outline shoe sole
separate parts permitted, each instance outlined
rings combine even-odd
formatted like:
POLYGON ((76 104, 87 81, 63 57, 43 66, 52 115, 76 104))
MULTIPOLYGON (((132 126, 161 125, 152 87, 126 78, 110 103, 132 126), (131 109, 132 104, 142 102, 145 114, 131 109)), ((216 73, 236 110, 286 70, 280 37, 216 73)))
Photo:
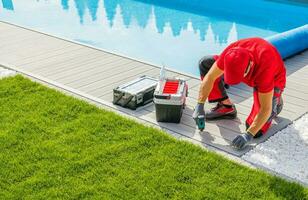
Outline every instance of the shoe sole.
POLYGON ((209 121, 217 120, 224 119, 233 119, 237 118, 237 114, 228 114, 226 115, 213 117, 209 118, 205 117, 206 120, 209 121))

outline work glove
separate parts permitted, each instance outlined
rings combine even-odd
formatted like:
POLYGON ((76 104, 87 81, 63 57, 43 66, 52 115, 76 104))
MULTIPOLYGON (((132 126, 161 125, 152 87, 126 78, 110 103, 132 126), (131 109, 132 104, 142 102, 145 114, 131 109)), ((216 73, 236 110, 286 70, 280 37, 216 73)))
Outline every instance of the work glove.
POLYGON ((232 146, 235 148, 240 149, 244 148, 253 138, 253 134, 252 136, 250 133, 245 133, 240 135, 238 135, 232 142, 232 146))
POLYGON ((193 119, 194 119, 197 125, 199 130, 202 131, 204 130, 205 126, 205 118, 204 103, 198 103, 195 108, 194 111, 193 115, 193 119))
POLYGON ((198 103, 195 107, 193 114, 193 118, 194 120, 198 119, 199 116, 205 116, 204 103, 198 103))

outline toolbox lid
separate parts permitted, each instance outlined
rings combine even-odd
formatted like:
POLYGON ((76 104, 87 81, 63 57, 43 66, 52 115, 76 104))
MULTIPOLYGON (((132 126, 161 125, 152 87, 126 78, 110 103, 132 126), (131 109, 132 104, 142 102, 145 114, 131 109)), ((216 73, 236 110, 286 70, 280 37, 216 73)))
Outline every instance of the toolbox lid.
POLYGON ((145 76, 143 76, 139 78, 125 84, 118 87, 118 90, 132 94, 136 94, 140 92, 144 91, 152 87, 156 87, 157 83, 157 80, 151 77, 145 76))
POLYGON ((163 94, 176 94, 178 92, 179 84, 179 80, 167 80, 165 83, 163 90, 163 94))

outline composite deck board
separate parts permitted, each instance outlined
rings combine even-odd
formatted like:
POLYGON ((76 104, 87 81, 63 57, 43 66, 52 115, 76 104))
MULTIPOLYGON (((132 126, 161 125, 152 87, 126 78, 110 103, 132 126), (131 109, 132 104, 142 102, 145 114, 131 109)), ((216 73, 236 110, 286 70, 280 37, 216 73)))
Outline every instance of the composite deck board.
POLYGON ((75 68, 82 67, 91 63, 95 61, 92 56, 92 53, 85 52, 87 53, 83 54, 83 52, 79 52, 78 54, 68 56, 64 58, 57 61, 53 61, 48 63, 43 66, 38 65, 38 66, 30 70, 33 71, 33 72, 45 75, 55 74, 59 72, 60 71, 67 71, 75 68), (79 56, 82 55, 82 58, 79 56), (52 68, 49 67, 52 65, 52 68), (69 62, 67 61, 70 60, 69 62))
MULTIPOLYGON (((84 53, 86 52, 79 48, 80 47, 72 46, 64 46, 64 47, 54 51, 50 52, 38 51, 37 54, 35 53, 33 57, 27 57, 14 62, 18 65, 20 65, 24 66, 25 69, 29 70, 40 69, 46 66, 46 65, 50 67, 49 63, 50 64, 53 64, 59 62, 60 62, 61 58, 65 57, 71 52, 76 52, 81 51, 84 53), (58 57, 60 59, 56 60, 53 58, 58 56, 59 55, 63 55, 58 57)), ((30 52, 31 54, 31 49, 30 52)))
MULTIPOLYGON (((297 98, 300 100, 307 101, 308 99, 308 91, 307 89, 308 85, 306 88, 304 85, 300 86, 297 84, 295 84, 288 79, 287 85, 284 91, 283 96, 287 96, 291 98, 297 98)), ((233 86, 226 90, 228 94, 233 94, 237 96, 245 98, 245 99, 253 97, 252 96, 252 90, 246 90, 246 87, 240 86, 233 86)), ((196 95, 198 94, 198 90, 194 89, 190 90, 190 92, 195 94, 196 95)))
POLYGON ((215 138, 220 138, 222 139, 226 142, 231 142, 229 141, 233 139, 233 137, 237 135, 237 132, 232 131, 232 130, 217 126, 216 125, 212 126, 212 124, 208 124, 208 128, 207 131, 202 132, 196 131, 196 130, 195 126, 191 126, 191 118, 186 116, 183 116, 183 117, 180 124, 156 122, 155 117, 155 112, 149 111, 148 112, 146 109, 142 109, 144 110, 137 112, 145 118, 150 118, 154 123, 159 124, 163 124, 168 127, 168 126, 172 126, 173 127, 177 130, 187 135, 191 135, 196 138, 201 137, 205 134, 203 133, 208 133, 209 131, 217 133, 215 134, 209 134, 209 135, 215 136, 215 138), (186 133, 185 129, 187 129, 191 131, 188 133, 186 133), (216 131, 220 129, 224 131, 216 131))
MULTIPOLYGON (((237 104, 236 107, 238 111, 239 112, 243 114, 249 115, 248 114, 250 113, 250 109, 252 104, 252 102, 251 102, 247 104, 237 104), (246 106, 243 106, 244 105, 246 106)), ((194 103, 192 104, 195 104, 197 102, 197 98, 198 92, 197 92, 194 90, 190 90, 190 95, 188 96, 194 99, 194 103)), ((291 112, 285 109, 284 109, 287 113, 291 115, 295 113, 296 112, 291 111, 291 112)), ((247 99, 248 98, 252 98, 250 94, 250 96, 247 95, 246 101, 247 99)), ((232 96, 229 95, 232 100, 233 100, 234 96, 230 95, 232 96)))
MULTIPOLYGON (((308 111, 308 106, 306 106, 308 99, 308 78, 308 51, 302 53, 285 61, 288 76, 286 88, 284 92, 284 99, 285 105, 280 117, 276 118, 267 136, 255 141, 250 147, 242 151, 237 151, 231 148, 229 144, 232 139, 245 130, 245 121, 251 109, 252 103, 252 89, 242 84, 234 86, 227 90, 230 97, 237 104, 238 116, 236 119, 215 121, 206 123, 206 130, 200 133, 196 128, 195 123, 191 116, 193 112, 193 108, 196 103, 200 84, 200 80, 194 77, 168 70, 167 77, 180 77, 186 80, 189 86, 189 93, 186 104, 180 124, 166 123, 157 123, 155 117, 155 108, 153 103, 133 111, 112 105, 113 89, 120 85, 143 75, 147 75, 153 77, 158 78, 160 70, 158 67, 103 51, 81 45, 43 34, 0 22, 0 30, 2 34, 0 36, 0 63, 8 63, 36 76, 41 77, 77 91, 87 94, 91 97, 100 99, 106 102, 114 108, 134 116, 151 124, 155 124, 178 138, 188 138, 200 144, 212 146, 235 155, 239 156, 246 152, 258 143, 263 141, 267 138, 299 117, 304 113, 308 111)), ((214 104, 209 105, 207 102, 206 109, 210 109, 214 104)))
POLYGON ((92 53, 87 50, 89 49, 80 48, 82 47, 78 47, 74 46, 76 47, 68 47, 59 51, 54 52, 47 54, 42 55, 37 57, 37 59, 34 58, 25 60, 20 62, 19 65, 25 65, 28 70, 33 70, 41 68, 42 66, 46 66, 51 65, 57 63, 61 64, 59 63, 67 62, 68 60, 72 61, 77 58, 81 56, 86 56, 92 53))
POLYGON ((120 73, 112 74, 111 73, 107 74, 109 78, 105 78, 100 80, 95 80, 87 84, 80 87, 78 87, 82 90, 87 91, 91 91, 98 90, 103 86, 101 85, 106 85, 118 82, 120 80, 121 80, 132 77, 136 77, 136 74, 140 75, 139 76, 147 71, 151 70, 151 68, 149 68, 146 66, 143 65, 139 67, 135 70, 137 68, 133 68, 129 70, 125 70, 120 73))
POLYGON ((290 78, 290 80, 291 80, 295 83, 300 84, 306 86, 308 86, 308 81, 307 81, 308 79, 307 78, 303 80, 300 79, 303 77, 308 77, 308 73, 302 73, 294 75, 293 74, 290 78))
POLYGON ((22 34, 18 33, 5 35, 5 34, 2 33, 6 31, 2 31, 1 34, 2 35, 0 39, 4 42, 2 42, 2 45, 11 45, 7 47, 11 48, 13 47, 17 44, 23 43, 32 40, 26 40, 32 38, 32 39, 37 37, 32 34, 33 33, 26 33, 22 34))
MULTIPOLYGON (((288 76, 296 77, 300 77, 302 75, 308 75, 308 70, 306 68, 303 68, 299 69, 288 76)), ((303 67, 305 67, 305 65, 300 65, 303 67)))
POLYGON ((26 51, 18 52, 17 52, 19 56, 18 62, 15 63, 17 64, 29 64, 34 62, 32 61, 38 61, 42 59, 45 59, 52 56, 53 54, 59 55, 62 53, 75 51, 79 49, 80 48, 66 43, 64 44, 59 44, 52 46, 48 47, 50 48, 42 47, 37 47, 34 49, 26 49, 26 51))
POLYGON ((308 93, 301 92, 296 90, 291 89, 288 87, 287 86, 284 90, 285 93, 289 96, 290 96, 304 100, 307 100, 308 98, 308 93))
POLYGON ((39 60, 38 62, 26 64, 22 65, 29 71, 34 72, 40 74, 51 72, 51 70, 56 69, 64 69, 68 62, 72 65, 75 64, 75 65, 79 64, 81 54, 86 56, 90 54, 89 53, 80 49, 77 50, 74 50, 74 54, 66 55, 59 57, 59 59, 57 60, 53 58, 49 58, 44 61, 45 60, 39 60))
MULTIPOLYGON (((232 141, 238 134, 239 133, 228 128, 220 127, 222 126, 217 126, 217 124, 209 123, 207 123, 206 132, 214 133, 210 135, 213 135, 219 137, 227 141, 228 142, 232 141)), ((181 124, 185 125, 190 128, 194 133, 195 131, 195 126, 192 126, 192 121, 191 117, 184 115, 181 120, 181 124)), ((154 119, 156 117, 154 112, 149 112, 146 116, 151 118, 154 119)), ((170 123, 166 123, 164 124, 168 124, 170 123)), ((238 131, 240 130, 239 128, 238 131)), ((196 133, 199 134, 201 133, 196 133)))
MULTIPOLYGON (((33 42, 28 42, 30 43, 26 43, 22 44, 18 43, 17 44, 13 46, 9 45, 4 45, 1 47, 0 48, 1 59, 3 60, 4 59, 7 61, 11 61, 15 59, 16 59, 17 56, 21 56, 17 58, 21 58, 23 56, 29 56, 29 53, 28 55, 25 53, 29 52, 30 53, 37 49, 35 49, 31 48, 33 47, 33 42), (7 46, 11 48, 9 48, 5 47, 7 46), (20 48, 22 45, 22 49, 20 48)), ((40 47, 35 47, 38 48, 40 47)))
MULTIPOLYGON (((251 103, 243 104, 236 104, 236 107, 239 114, 238 116, 241 121, 244 122, 250 112, 252 104, 252 101, 251 103)), ((293 119, 296 119, 298 115, 298 113, 302 112, 302 110, 298 111, 290 111, 286 109, 283 109, 283 110, 280 115, 280 116, 285 117, 289 117, 293 119)), ((188 100, 190 100, 186 103, 192 107, 197 103, 197 101, 196 97, 189 97, 188 100)), ((212 105, 207 105, 209 104, 205 105, 206 109, 209 109, 214 106, 212 105)), ((189 114, 192 115, 192 112, 189 114)))
POLYGON ((108 57, 110 58, 106 58, 103 60, 97 60, 92 63, 92 61, 83 66, 88 68, 87 69, 87 70, 82 73, 81 74, 79 70, 76 70, 72 71, 71 75, 66 76, 61 78, 60 81, 65 84, 78 84, 82 85, 86 83, 88 80, 92 80, 97 76, 105 75, 106 74, 114 69, 121 68, 122 66, 126 64, 120 64, 116 68, 113 64, 121 63, 121 61, 115 61, 113 57, 108 57), (103 74, 98 75, 96 74, 101 73, 103 74))
POLYGON ((306 86, 298 84, 288 80, 286 87, 286 88, 290 88, 288 89, 293 90, 300 93, 304 94, 308 94, 308 91, 306 86))
MULTIPOLYGON (((303 102, 308 99, 303 99, 305 100, 298 98, 297 97, 295 102, 294 99, 295 98, 290 95, 286 95, 288 94, 284 92, 283 95, 283 100, 284 98, 285 102, 289 102, 285 104, 284 108, 292 112, 296 112, 296 111, 301 109, 301 106, 298 105, 298 102, 303 102), (290 110, 286 107, 291 107, 291 109, 290 110)), ((247 99, 242 103, 244 104, 248 104, 246 103, 252 104, 253 98, 249 98, 247 99)), ((239 85, 236 87, 243 88, 243 90, 246 90, 247 87, 244 85, 239 85)), ((232 95, 231 98, 232 100, 232 95)), ((302 98, 304 98, 303 96, 302 98)))
MULTIPOLYGON (((71 74, 75 74, 82 73, 90 69, 88 68, 91 63, 94 62, 97 57, 97 53, 92 53, 84 57, 73 58, 75 59, 69 64, 65 65, 65 67, 64 67, 61 65, 51 71, 45 70, 41 71, 40 73, 52 78, 59 79, 67 76, 71 74)), ((109 57, 107 56, 103 56, 107 59, 109 57)))
POLYGON ((98 59, 91 56, 87 57, 89 58, 84 58, 78 61, 78 60, 75 61, 68 64, 69 63, 59 65, 56 69, 52 71, 48 71, 47 69, 41 70, 40 73, 45 74, 48 76, 54 75, 60 72, 67 73, 65 74, 70 74, 63 77, 63 79, 61 76, 61 81, 65 79, 66 78, 67 78, 69 82, 69 78, 73 79, 75 78, 80 79, 79 77, 77 78, 77 76, 85 75, 86 74, 84 70, 85 68, 87 73, 88 72, 100 66, 103 67, 110 63, 114 62, 114 61, 113 57, 107 56, 102 57, 98 59), (83 71, 83 73, 79 72, 83 71))
MULTIPOLYGON (((86 58, 78 59, 74 59, 74 60, 70 62, 66 62, 59 64, 56 65, 51 69, 47 67, 41 68, 36 69, 35 72, 38 73, 43 74, 47 76, 50 76, 58 73, 75 70, 74 73, 76 73, 77 69, 82 68, 91 68, 91 65, 96 62, 96 59, 93 59, 92 54, 88 55, 90 56, 86 56, 86 58)), ((107 56, 103 58, 108 60, 108 56, 107 56)))
POLYGON ((25 47, 26 48, 32 46, 33 46, 33 41, 31 44, 31 40, 35 39, 35 37, 31 36, 19 38, 19 41, 14 41, 14 38, 10 39, 2 39, 4 40, 8 40, 6 43, 2 44, 1 48, 0 46, 0 53, 6 56, 15 51, 19 49, 21 45, 25 47))
MULTIPOLYGON (((104 69, 104 67, 96 68, 91 69, 93 70, 88 71, 88 75, 89 76, 80 78, 79 80, 72 81, 67 85, 71 85, 77 88, 86 88, 90 86, 90 89, 92 84, 96 84, 99 82, 100 87, 120 81, 120 74, 126 75, 127 74, 132 72, 130 71, 135 71, 135 69, 141 69, 145 66, 141 65, 131 65, 132 62, 128 60, 115 60, 114 62, 106 64, 107 69, 104 69), (109 81, 109 80, 113 78, 113 74, 118 76, 114 78, 113 82, 109 81)), ((99 87, 94 87, 96 88, 91 88, 94 89, 99 89, 99 87)), ((124 77, 123 75, 123 79, 125 79, 124 77)))
MULTIPOLYGON (((19 62, 23 62, 23 60, 32 59, 30 58, 36 57, 53 52, 60 51, 64 49, 64 48, 68 48, 73 45, 67 44, 55 44, 57 45, 46 47, 42 46, 38 46, 34 49, 30 47, 31 48, 24 47, 23 45, 23 50, 25 51, 18 51, 18 49, 14 49, 14 54, 12 54, 12 51, 7 52, 2 54, 1 57, 5 57, 9 62, 13 60, 18 59, 19 62)), ((18 64, 20 63, 15 63, 18 64)))
POLYGON ((132 70, 124 73, 120 73, 116 78, 116 76, 109 78, 103 79, 105 80, 95 82, 95 89, 91 89, 89 88, 90 84, 86 87, 81 87, 80 90, 89 92, 91 94, 95 94, 95 96, 100 96, 101 93, 105 91, 105 89, 103 86, 118 82, 117 78, 118 79, 122 79, 121 77, 123 77, 123 79, 126 79, 135 77, 136 79, 136 75, 140 77, 141 76, 145 73, 152 70, 146 67, 142 67, 137 71, 132 70))
MULTIPOLYGON (((9 54, 10 50, 14 50, 13 49, 18 51, 19 50, 21 51, 26 49, 29 50, 35 50, 48 49, 53 46, 62 45, 71 45, 68 43, 62 43, 58 41, 55 41, 51 43, 50 42, 49 40, 43 37, 39 38, 37 38, 33 36, 29 35, 32 37, 22 37, 18 38, 18 41, 14 41, 17 39, 13 39, 11 40, 15 43, 9 42, 7 43, 9 44, 2 44, 9 46, 4 48, 8 51, 6 53, 4 52, 0 52, 4 54, 9 54), (35 44, 35 48, 31 48, 34 46, 35 44), (32 41, 35 40, 35 43, 32 41), (19 47, 23 46, 22 47, 22 48, 19 47)), ((30 55, 29 53, 28 55, 30 55)))
MULTIPOLYGON (((228 140, 230 140, 230 137, 227 137, 227 136, 231 136, 232 139, 239 131, 241 132, 245 131, 245 125, 241 122, 245 121, 243 119, 242 121, 238 118, 234 120, 221 120, 213 122, 208 122, 207 125, 207 131, 209 131, 213 134, 228 140), (226 135, 226 137, 223 137, 222 137, 220 132, 217 132, 217 128, 223 129, 226 131, 231 131, 230 133, 231 135, 226 135)), ((191 127, 195 129, 195 123, 192 118, 191 116, 192 110, 190 109, 184 109, 184 111, 181 121, 181 123, 191 127), (186 110, 190 111, 189 113, 185 112, 186 110)), ((153 104, 152 106, 148 106, 144 108, 146 110, 154 114, 150 116, 156 117, 155 116, 155 109, 153 104)), ((110 93, 109 95, 104 97, 105 100, 112 100, 112 94, 110 93)), ((244 118, 243 114, 239 114, 240 117, 244 118)))
MULTIPOLYGON (((99 98, 105 99, 109 99, 109 95, 112 94, 114 88, 116 88, 118 86, 133 80, 137 77, 129 77, 131 78, 127 78, 114 83, 102 86, 99 90, 100 91, 93 91, 96 92, 99 98)), ((159 74, 159 70, 157 69, 153 69, 149 71, 146 71, 148 72, 141 74, 143 75, 147 74, 145 75, 155 78, 159 74)))
MULTIPOLYGON (((68 83, 75 82, 75 81, 82 86, 86 84, 89 84, 89 81, 96 82, 94 81, 102 80, 102 78, 110 77, 109 76, 112 72, 113 74, 113 70, 115 70, 114 73, 119 73, 125 71, 124 69, 127 65, 127 70, 131 69, 134 67, 129 64, 133 62, 132 61, 126 60, 116 60, 112 57, 108 59, 107 59, 103 62, 96 63, 96 65, 92 65, 92 63, 86 70, 81 68, 76 68, 78 69, 71 70, 72 74, 75 74, 74 79, 69 79, 69 75, 57 78, 58 79, 64 82, 65 82, 66 79, 68 83)), ((70 74, 70 71, 66 72, 70 74)))
MULTIPOLYGON (((230 121, 238 122, 242 122, 247 116, 247 112, 248 114, 249 109, 240 105, 239 104, 238 114, 238 118, 230 121)), ((186 105, 189 106, 184 109, 184 114, 189 115, 191 118, 193 111, 193 107, 196 103, 196 102, 193 98, 189 97, 187 100, 186 105)), ((111 93, 113 92, 109 92, 101 97, 103 99, 108 101, 112 101, 113 94, 111 93)), ((154 105, 150 106, 145 107, 146 110, 153 112, 155 112, 154 105)), ((210 108, 211 106, 207 104, 206 107, 206 108, 210 108)), ((195 124, 192 125, 195 126, 195 124)), ((218 122, 220 121, 215 121, 218 122)))

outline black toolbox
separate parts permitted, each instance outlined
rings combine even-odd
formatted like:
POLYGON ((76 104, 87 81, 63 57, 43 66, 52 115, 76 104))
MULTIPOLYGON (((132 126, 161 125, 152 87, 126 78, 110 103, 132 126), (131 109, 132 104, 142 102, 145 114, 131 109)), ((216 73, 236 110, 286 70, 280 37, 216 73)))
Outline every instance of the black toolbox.
POLYGON ((147 76, 141 76, 141 77, 113 89, 113 104, 123 106, 121 107, 129 108, 134 110, 141 106, 142 106, 153 101, 153 95, 158 82, 157 79, 147 76))
POLYGON ((155 91, 154 96, 154 101, 156 113, 156 120, 159 122, 165 122, 180 123, 181 117, 182 117, 183 109, 185 108, 186 98, 188 94, 188 86, 185 80, 174 78, 173 79, 167 78, 167 79, 160 81, 155 91))

